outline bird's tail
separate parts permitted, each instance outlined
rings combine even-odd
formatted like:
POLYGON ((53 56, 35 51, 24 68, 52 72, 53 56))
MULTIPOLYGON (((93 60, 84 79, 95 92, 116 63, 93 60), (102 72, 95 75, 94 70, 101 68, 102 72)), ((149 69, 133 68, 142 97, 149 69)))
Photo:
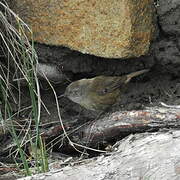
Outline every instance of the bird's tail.
POLYGON ((146 69, 138 71, 128 74, 127 76, 126 74, 127 78, 125 82, 126 83, 128 83, 132 78, 140 75, 145 73, 149 71, 149 69, 146 69))

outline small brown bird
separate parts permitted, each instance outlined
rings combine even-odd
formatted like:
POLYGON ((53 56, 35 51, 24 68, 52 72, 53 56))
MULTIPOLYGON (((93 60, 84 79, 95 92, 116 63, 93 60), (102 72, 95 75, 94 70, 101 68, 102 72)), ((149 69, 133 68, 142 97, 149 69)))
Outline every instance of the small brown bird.
POLYGON ((123 92, 125 88, 127 83, 134 77, 140 75, 149 71, 150 70, 146 69, 143 70, 131 73, 127 75, 119 76, 99 76, 89 79, 83 79, 73 82, 67 87, 65 91, 64 96, 67 97, 74 102, 79 104, 87 109, 95 111, 103 111, 110 106, 116 103, 117 100, 123 92))

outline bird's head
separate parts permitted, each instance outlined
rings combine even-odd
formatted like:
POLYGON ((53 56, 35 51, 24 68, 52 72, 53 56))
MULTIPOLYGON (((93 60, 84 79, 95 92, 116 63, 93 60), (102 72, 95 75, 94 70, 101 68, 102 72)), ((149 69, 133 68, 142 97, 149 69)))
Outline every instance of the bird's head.
POLYGON ((87 92, 88 84, 88 79, 83 79, 73 82, 69 85, 67 87, 65 91, 64 96, 68 98, 74 102, 77 103, 81 104, 81 103, 85 97, 87 92))

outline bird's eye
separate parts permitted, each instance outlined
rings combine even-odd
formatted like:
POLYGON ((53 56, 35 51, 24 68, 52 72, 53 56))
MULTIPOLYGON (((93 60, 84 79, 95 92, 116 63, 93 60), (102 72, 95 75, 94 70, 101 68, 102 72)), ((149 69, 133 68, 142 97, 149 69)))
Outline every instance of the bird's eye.
POLYGON ((103 94, 107 93, 108 91, 107 87, 106 89, 105 87, 102 92, 103 92, 103 94))
POLYGON ((98 95, 102 96, 106 94, 107 92, 108 94, 108 88, 104 88, 102 89, 97 92, 98 94, 98 95))

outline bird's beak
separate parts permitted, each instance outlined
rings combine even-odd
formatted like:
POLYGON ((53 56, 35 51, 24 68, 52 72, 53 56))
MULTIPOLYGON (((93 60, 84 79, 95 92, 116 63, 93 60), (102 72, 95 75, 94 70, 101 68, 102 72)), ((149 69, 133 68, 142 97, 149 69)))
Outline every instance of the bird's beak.
POLYGON ((67 96, 64 94, 63 94, 57 97, 59 98, 57 99, 65 97, 67 96))

